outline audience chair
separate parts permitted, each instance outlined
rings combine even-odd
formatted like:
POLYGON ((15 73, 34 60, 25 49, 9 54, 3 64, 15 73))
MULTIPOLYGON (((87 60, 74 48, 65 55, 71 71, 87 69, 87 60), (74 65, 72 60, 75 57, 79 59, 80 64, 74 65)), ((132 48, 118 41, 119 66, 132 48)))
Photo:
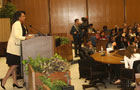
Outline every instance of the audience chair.
POLYGON ((135 61, 133 65, 134 72, 136 73, 140 73, 140 60, 136 61, 135 61))
POLYGON ((122 89, 120 90, 134 90, 134 87, 131 87, 131 82, 134 81, 134 69, 128 69, 122 68, 120 74, 121 83, 121 87, 122 89))
POLYGON ((140 60, 136 61, 133 63, 133 69, 123 69, 125 68, 121 69, 120 77, 121 81, 121 84, 122 90, 134 90, 134 87, 131 86, 131 83, 134 82, 135 82, 135 75, 136 73, 140 73, 140 60))
POLYGON ((135 61, 133 66, 135 74, 135 78, 136 86, 135 90, 140 90, 140 60, 136 61, 135 61))
POLYGON ((92 87, 94 87, 99 90, 98 85, 97 87, 96 83, 100 83, 104 84, 105 88, 107 88, 105 83, 104 81, 106 77, 107 79, 107 74, 106 69, 107 71, 107 66, 108 65, 97 62, 94 60, 89 56, 81 56, 86 54, 82 54, 81 53, 86 53, 83 51, 80 53, 81 54, 80 56, 81 59, 78 61, 79 65, 79 68, 80 78, 85 78, 85 79, 90 81, 89 85, 82 85, 84 90, 87 88, 92 87))

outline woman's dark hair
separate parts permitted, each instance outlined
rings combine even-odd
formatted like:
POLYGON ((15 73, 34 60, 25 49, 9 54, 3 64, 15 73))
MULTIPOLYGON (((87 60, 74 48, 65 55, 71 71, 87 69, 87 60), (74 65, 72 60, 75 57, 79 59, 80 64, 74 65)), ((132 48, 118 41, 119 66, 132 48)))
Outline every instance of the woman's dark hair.
POLYGON ((14 15, 13 14, 13 19, 12 23, 17 22, 15 21, 19 20, 19 16, 20 17, 22 13, 26 14, 25 11, 16 11, 14 15))
POLYGON ((125 51, 125 56, 129 58, 129 60, 134 53, 135 53, 134 48, 135 50, 135 46, 133 45, 129 45, 127 48, 126 53, 125 51))

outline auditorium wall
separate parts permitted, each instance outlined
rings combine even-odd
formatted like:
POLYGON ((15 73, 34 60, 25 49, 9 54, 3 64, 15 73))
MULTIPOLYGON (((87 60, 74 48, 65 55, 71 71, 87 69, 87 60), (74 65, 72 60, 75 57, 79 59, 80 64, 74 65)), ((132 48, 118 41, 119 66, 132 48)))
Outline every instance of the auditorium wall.
POLYGON ((134 23, 139 22, 140 24, 140 10, 139 12, 140 8, 140 4, 139 6, 140 2, 140 0, 126 0, 126 18, 127 24, 133 25, 134 23))
POLYGON ((52 33, 68 33, 68 37, 70 37, 69 33, 72 25, 73 25, 74 21, 75 18, 79 18, 79 19, 84 16, 85 18, 86 14, 86 0, 50 0, 50 5, 51 11, 50 9, 51 19, 51 29, 52 33))
POLYGON ((100 30, 102 29, 102 26, 106 25, 110 28, 114 27, 114 25, 118 25, 121 26, 123 24, 124 20, 124 13, 123 0, 88 0, 88 8, 89 22, 94 24, 94 27, 100 30))
POLYGON ((11 1, 15 6, 16 4, 17 9, 20 10, 25 10, 26 12, 26 26, 27 24, 29 31, 30 29, 30 33, 36 33, 40 31, 42 33, 49 33, 49 14, 48 10, 49 12, 48 5, 48 0, 11 0, 11 1), (28 27, 31 25, 33 27, 28 27))
MULTIPOLYGON (((140 12, 138 11, 140 7, 139 4, 140 1, 139 0, 11 0, 16 6, 19 10, 25 10, 27 13, 27 22, 25 22, 29 25, 31 25, 34 27, 38 30, 44 33, 50 33, 48 32, 57 33, 67 33, 70 38, 69 32, 75 18, 87 17, 88 15, 89 21, 89 22, 94 24, 95 29, 97 29, 101 30, 103 25, 107 25, 110 28, 114 27, 114 25, 118 25, 121 27, 125 20, 126 17, 126 21, 128 24, 132 24, 135 22, 139 22, 140 20, 140 12), (126 8, 126 13, 125 10, 125 6, 126 8)), ((33 32, 31 33, 36 33, 37 31, 30 28, 29 29, 33 32)))

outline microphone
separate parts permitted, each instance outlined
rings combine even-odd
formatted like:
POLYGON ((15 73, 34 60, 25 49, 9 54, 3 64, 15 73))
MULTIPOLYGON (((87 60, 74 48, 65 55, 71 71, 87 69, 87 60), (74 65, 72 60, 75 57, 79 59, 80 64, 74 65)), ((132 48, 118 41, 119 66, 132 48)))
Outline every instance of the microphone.
POLYGON ((47 36, 44 34, 40 31, 31 25, 28 26, 31 28, 32 28, 37 31, 38 36, 47 36))

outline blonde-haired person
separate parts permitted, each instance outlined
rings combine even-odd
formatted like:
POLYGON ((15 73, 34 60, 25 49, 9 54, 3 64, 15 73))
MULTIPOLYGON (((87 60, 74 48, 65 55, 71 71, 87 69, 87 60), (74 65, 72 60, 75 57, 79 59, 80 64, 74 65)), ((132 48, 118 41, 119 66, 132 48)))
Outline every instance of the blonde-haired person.
POLYGON ((22 88, 22 87, 18 85, 16 78, 16 69, 20 63, 20 59, 21 53, 20 49, 21 49, 20 45, 22 40, 28 39, 32 38, 32 36, 28 36, 27 33, 27 31, 26 30, 22 28, 22 24, 24 23, 26 17, 25 16, 25 12, 23 11, 18 11, 14 14, 13 18, 13 22, 12 29, 9 40, 8 41, 7 50, 6 61, 7 59, 6 63, 8 64, 9 68, 4 78, 2 79, 0 79, 1 85, 2 88, 5 89, 7 89, 3 86, 5 85, 7 80, 10 76, 12 73, 13 81, 13 87, 22 88))
MULTIPOLYGON (((136 46, 134 45, 129 45, 127 48, 126 52, 125 53, 124 60, 125 68, 132 69, 133 69, 133 65, 134 61, 140 60, 140 54, 138 53, 136 53, 136 46)), ((121 82, 119 78, 118 80, 113 83, 116 84, 117 84, 121 82)))

